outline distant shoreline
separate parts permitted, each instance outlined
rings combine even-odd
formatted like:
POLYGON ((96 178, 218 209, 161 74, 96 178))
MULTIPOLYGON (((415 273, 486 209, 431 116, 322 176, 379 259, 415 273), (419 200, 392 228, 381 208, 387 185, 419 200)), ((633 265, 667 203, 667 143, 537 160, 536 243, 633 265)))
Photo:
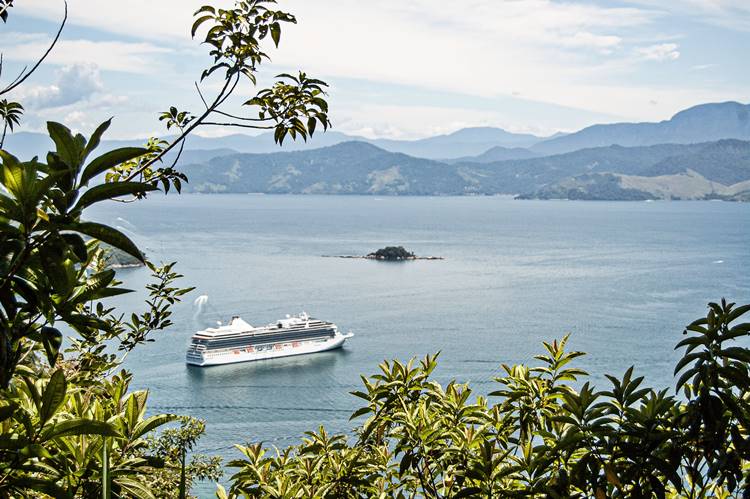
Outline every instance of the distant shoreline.
POLYGON ((274 193, 252 192, 188 192, 181 193, 182 197, 186 195, 205 196, 249 196, 292 197, 296 196, 303 197, 352 197, 382 199, 417 198, 492 198, 516 201, 587 202, 624 202, 628 203, 659 202, 709 202, 746 203, 746 201, 733 199, 707 198, 694 199, 684 198, 669 199, 663 198, 635 199, 599 198, 591 199, 553 198, 531 197, 520 197, 520 195, 508 194, 409 194, 402 195, 396 194, 337 193, 274 193))

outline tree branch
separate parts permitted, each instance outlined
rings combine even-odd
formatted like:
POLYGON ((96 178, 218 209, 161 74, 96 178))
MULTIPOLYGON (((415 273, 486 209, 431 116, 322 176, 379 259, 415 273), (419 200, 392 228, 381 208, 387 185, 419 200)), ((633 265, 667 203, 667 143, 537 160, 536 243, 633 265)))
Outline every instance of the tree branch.
POLYGON ((9 92, 24 82, 30 75, 34 73, 50 53, 58 41, 68 18, 68 7, 67 0, 64 0, 64 16, 58 31, 50 46, 43 55, 27 73, 25 67, 16 79, 4 89, 0 91, 0 95, 2 95, 9 92))
POLYGON ((213 126, 225 126, 245 128, 263 130, 269 130, 275 127, 272 125, 251 125, 239 123, 229 122, 203 122, 202 125, 213 126))
MULTIPOLYGON (((180 136, 171 143, 163 150, 159 154, 131 173, 125 181, 131 181, 141 173, 159 161, 171 150, 183 141, 187 136, 190 133, 202 123, 221 102, 226 98, 225 93, 230 88, 231 78, 226 80, 224 86, 219 93, 214 101, 201 116, 192 121, 190 125, 182 132, 180 136)), ((236 81, 233 87, 236 86, 236 81)))

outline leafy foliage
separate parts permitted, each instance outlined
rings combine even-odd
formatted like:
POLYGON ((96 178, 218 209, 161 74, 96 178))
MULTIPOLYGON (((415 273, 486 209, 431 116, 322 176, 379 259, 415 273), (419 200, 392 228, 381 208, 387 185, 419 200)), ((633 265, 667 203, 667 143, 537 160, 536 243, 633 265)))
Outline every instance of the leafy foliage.
POLYGON ((445 387, 430 379, 437 364, 437 356, 429 356, 418 362, 383 362, 377 375, 362 378, 364 389, 352 393, 365 402, 351 419, 366 418, 357 428, 355 438, 327 434, 324 428, 308 433, 301 445, 271 452, 259 445, 238 446, 244 457, 229 464, 237 469, 228 492, 220 489, 220 496, 289 498, 358 497, 581 497, 745 497, 750 492, 747 415, 750 409, 747 393, 750 349, 724 344, 750 335, 750 323, 736 323, 750 308, 723 302, 710 304, 708 316, 689 325, 686 334, 693 334, 677 346, 688 350, 675 371, 684 372, 676 385, 685 392, 683 400, 646 386, 631 366, 621 377, 607 376, 612 386, 600 392, 584 379, 588 374, 572 364, 583 352, 566 352, 567 337, 544 345, 545 353, 536 357, 538 365, 503 365, 504 375, 496 379, 499 388, 487 397, 474 397, 469 386, 452 381, 445 387))
MULTIPOLYGON (((241 1, 231 10, 201 9, 193 33, 207 20, 206 11, 215 14, 206 40, 219 67, 227 67, 221 92, 200 116, 172 107, 158 118, 181 133, 171 142, 153 138, 143 147, 120 148, 93 156, 112 120, 104 122, 87 138, 58 123, 48 122, 48 132, 56 150, 24 162, 2 148, 7 130, 14 132, 24 109, 18 102, 0 101, 3 132, 0 141, 0 425, 0 497, 186 497, 193 481, 221 477, 220 458, 188 455, 205 429, 204 422, 168 414, 146 415, 147 391, 129 391, 131 375, 124 371, 114 375, 128 353, 171 325, 172 308, 190 289, 175 284, 182 276, 174 271, 174 263, 158 266, 148 261, 134 242, 117 229, 86 219, 84 213, 93 205, 107 201, 134 202, 157 190, 180 190, 187 177, 176 168, 186 137, 213 113, 228 114, 218 109, 236 88, 241 75, 255 84, 255 71, 266 56, 259 43, 268 36, 278 45, 282 22, 295 22, 291 15, 265 8, 272 0, 241 1), (126 254, 150 268, 154 281, 146 287, 145 311, 126 315, 106 306, 107 299, 130 291, 121 287, 114 269, 108 267, 108 253, 113 250, 126 254), (62 353, 63 331, 70 332, 69 345, 62 353), (177 147, 177 154, 169 165, 164 163, 167 154, 177 147), (156 431, 177 420, 181 426, 156 431)), ((314 132, 316 121, 328 126, 322 81, 309 79, 301 73, 292 86, 279 83, 262 96, 261 111, 268 114, 257 126, 278 127, 277 143, 288 133, 305 138, 314 132)), ((20 85, 36 70, 54 48, 67 19, 67 3, 63 1, 66 13, 52 44, 31 68, 26 68, 0 92, 3 96, 20 85)), ((0 2, 0 16, 4 22, 12 1, 0 2)), ((213 66, 204 73, 204 79, 218 68, 213 66)))
POLYGON ((13 5, 13 1, 15 0, 0 0, 0 19, 4 22, 2 23, 6 23, 8 18, 8 9, 10 9, 13 5))
MULTIPOLYGON (((192 289, 174 285, 180 277, 170 264, 159 267, 147 261, 155 281, 147 286, 146 311, 127 318, 104 305, 107 298, 129 292, 121 287, 114 270, 106 268, 106 255, 98 242, 103 242, 144 262, 145 258, 130 238, 113 228, 83 219, 84 210, 95 204, 127 196, 139 197, 155 188, 149 183, 127 181, 96 183, 105 172, 148 152, 139 148, 119 149, 91 158, 109 122, 102 124, 88 140, 57 123, 50 122, 47 128, 56 147, 42 164, 37 157, 24 163, 2 149, 0 233, 0 270, 0 425, 3 431, 0 440, 0 497, 44 494, 55 497, 92 497, 104 491, 119 496, 152 497, 149 481, 157 469, 168 474, 170 460, 156 455, 150 445, 150 432, 177 418, 164 414, 146 417, 147 392, 129 392, 129 373, 111 374, 123 361, 107 345, 124 355, 171 325, 171 307, 192 289), (64 357, 61 353, 63 328, 75 333, 64 357)), ((196 439, 202 427, 192 433, 196 439)))
POLYGON ((0 137, 0 148, 2 148, 6 134, 8 130, 13 131, 15 126, 16 126, 20 123, 20 119, 23 113, 24 109, 20 103, 11 101, 10 102, 6 99, 0 100, 0 119, 3 123, 3 131, 0 137))

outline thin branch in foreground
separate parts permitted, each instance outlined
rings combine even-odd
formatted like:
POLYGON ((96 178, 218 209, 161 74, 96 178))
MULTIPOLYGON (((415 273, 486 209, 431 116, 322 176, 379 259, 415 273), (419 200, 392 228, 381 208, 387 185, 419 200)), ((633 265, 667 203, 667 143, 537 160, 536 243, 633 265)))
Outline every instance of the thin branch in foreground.
POLYGON ((250 125, 242 123, 226 122, 202 122, 201 125, 214 126, 224 126, 245 128, 263 130, 270 130, 276 127, 273 125, 250 125))
POLYGON ((68 7, 67 0, 64 0, 64 16, 56 35, 51 44, 43 55, 27 73, 26 68, 24 68, 16 79, 4 89, 0 90, 0 95, 10 92, 24 82, 30 75, 34 73, 51 52, 54 47, 58 42, 68 18, 68 7))
POLYGON ((207 111, 209 108, 209 106, 206 100, 203 95, 202 91, 201 91, 198 83, 197 80, 194 84, 197 91, 201 100, 203 103, 207 111))

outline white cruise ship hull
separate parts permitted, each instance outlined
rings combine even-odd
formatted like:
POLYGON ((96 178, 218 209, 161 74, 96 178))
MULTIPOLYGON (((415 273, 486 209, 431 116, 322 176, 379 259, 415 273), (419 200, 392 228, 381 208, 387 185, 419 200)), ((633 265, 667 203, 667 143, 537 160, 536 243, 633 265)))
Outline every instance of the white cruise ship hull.
POLYGON ((188 353, 186 360, 187 364, 199 366, 210 366, 264 360, 283 357, 310 354, 337 349, 342 347, 347 339, 353 336, 353 334, 337 334, 330 338, 307 341, 296 341, 272 344, 260 346, 222 350, 218 351, 192 352, 188 353))

